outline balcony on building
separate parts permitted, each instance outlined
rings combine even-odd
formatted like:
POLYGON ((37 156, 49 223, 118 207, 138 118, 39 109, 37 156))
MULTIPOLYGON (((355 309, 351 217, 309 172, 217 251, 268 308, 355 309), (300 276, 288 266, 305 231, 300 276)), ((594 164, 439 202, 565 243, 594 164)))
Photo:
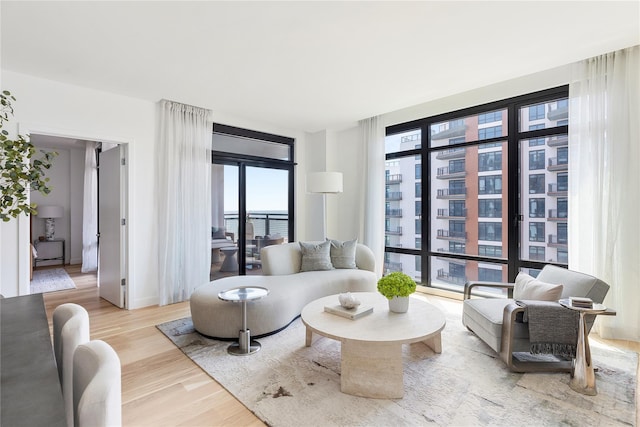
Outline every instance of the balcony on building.
POLYGON ((568 242, 566 237, 558 237, 558 235, 549 234, 547 243, 549 247, 562 248, 567 248, 568 246, 568 242))
POLYGON ((389 226, 391 227, 385 227, 385 234, 390 235, 402 235, 402 228, 401 226, 393 227, 389 226))
POLYGON ((437 209, 437 218, 440 219, 463 219, 467 217, 467 210, 463 209, 452 211, 448 209, 437 209))
POLYGON ((386 209, 385 212, 385 216, 388 217, 393 217, 397 218, 398 217, 402 217, 402 209, 386 209))
POLYGON ((445 179, 464 178, 466 175, 466 170, 459 168, 452 168, 448 167, 441 167, 437 169, 437 173, 436 178, 441 179, 445 179))
POLYGON ((548 158, 548 162, 547 169, 549 171, 564 171, 568 170, 568 160, 566 159, 559 159, 558 157, 548 158))
POLYGON ((402 272, 403 270, 403 264, 400 262, 385 262, 384 265, 384 269, 385 273, 388 272, 402 272))
POLYGON ((389 185, 398 184, 402 183, 402 174, 395 174, 391 175, 387 175, 386 178, 386 184, 389 185))
POLYGON ((437 237, 438 239, 454 241, 465 242, 467 237, 467 233, 463 231, 453 231, 441 229, 437 229, 437 237))
POLYGON ((453 275, 443 269, 438 269, 437 274, 437 279, 442 281, 445 282, 458 285, 464 285, 467 281, 466 277, 459 276, 455 275, 453 275))
POLYGON ((568 119, 569 108, 567 103, 567 105, 557 108, 551 108, 551 105, 549 105, 547 116, 548 120, 553 121, 557 121, 561 120, 568 119))
POLYGON ((568 212, 565 210, 558 211, 557 209, 549 209, 548 212, 548 220, 558 222, 556 221, 566 222, 568 217, 568 212))
POLYGON ((385 198, 388 201, 398 201, 402 200, 402 192, 387 192, 385 198))
MULTIPOLYGON (((447 262, 451 264, 460 265, 464 266, 467 264, 467 260, 461 259, 450 258, 445 256, 437 256, 436 259, 447 262)), ((436 251, 444 254, 448 254, 455 253, 464 254, 464 251, 450 251, 444 248, 437 248, 436 251)))
POLYGON ((449 189, 448 188, 444 189, 437 189, 437 199, 466 199, 466 186, 465 188, 449 189))
POLYGON ((466 147, 459 147, 457 148, 453 148, 440 151, 436 154, 436 159, 443 160, 448 160, 455 159, 464 158, 466 154, 466 147))
POLYGON ((435 140, 448 139, 457 137, 464 136, 466 131, 466 126, 462 120, 455 120, 457 121, 450 122, 447 128, 431 134, 431 141, 435 140))
POLYGON ((552 196, 567 196, 568 194, 567 188, 563 186, 559 187, 557 183, 551 183, 549 184, 548 185, 548 190, 547 195, 552 196))
POLYGON ((559 135, 561 136, 556 136, 550 137, 547 141, 547 145, 550 147, 554 147, 567 146, 568 144, 568 135, 559 135))

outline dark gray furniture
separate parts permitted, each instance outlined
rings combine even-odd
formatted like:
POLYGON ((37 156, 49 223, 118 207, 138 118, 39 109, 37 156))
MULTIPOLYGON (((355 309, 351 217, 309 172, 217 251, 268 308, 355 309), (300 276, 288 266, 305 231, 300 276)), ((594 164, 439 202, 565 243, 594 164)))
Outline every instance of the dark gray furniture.
POLYGON ((0 426, 66 426, 64 403, 53 353, 52 343, 42 294, 0 299, 0 358, 1 381, 0 394, 0 426))
MULTIPOLYGON (((480 282, 474 281, 465 283, 462 321, 464 325, 497 352, 510 369, 515 372, 544 371, 559 371, 572 372, 572 361, 543 362, 527 360, 519 360, 516 353, 530 353, 529 328, 528 324, 521 321, 524 308, 516 304, 512 297, 514 284, 510 283, 480 282), (473 291, 479 287, 496 288, 506 289, 509 298, 472 298, 473 291)), ((547 264, 536 278, 541 281, 552 284, 563 284, 562 298, 577 297, 589 297, 596 303, 602 303, 610 286, 601 280, 586 274, 547 264)), ((592 320, 589 325, 589 330, 592 324, 592 320)))

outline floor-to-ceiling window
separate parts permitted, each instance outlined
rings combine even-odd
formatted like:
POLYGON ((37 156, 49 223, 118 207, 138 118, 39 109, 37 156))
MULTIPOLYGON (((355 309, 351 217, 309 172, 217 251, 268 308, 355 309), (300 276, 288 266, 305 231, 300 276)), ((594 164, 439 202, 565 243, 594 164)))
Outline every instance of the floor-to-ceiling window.
POLYGON ((239 274, 261 274, 260 250, 266 246, 285 243, 294 239, 294 201, 293 197, 294 179, 294 140, 291 138, 223 125, 214 124, 212 142, 213 146, 212 167, 212 279, 239 274))
POLYGON ((385 271, 404 271, 424 286, 460 291, 467 280, 505 281, 514 279, 518 271, 525 270, 535 275, 547 263, 566 265, 568 252, 567 241, 568 124, 567 87, 561 87, 388 127, 386 133, 386 230, 385 271))

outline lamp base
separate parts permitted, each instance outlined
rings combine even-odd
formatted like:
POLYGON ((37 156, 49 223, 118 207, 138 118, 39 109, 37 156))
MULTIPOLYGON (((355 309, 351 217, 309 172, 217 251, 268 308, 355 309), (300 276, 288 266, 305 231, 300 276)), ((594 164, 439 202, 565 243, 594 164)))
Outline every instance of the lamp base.
POLYGON ((52 218, 46 218, 45 221, 45 239, 49 241, 55 240, 54 239, 55 232, 54 225, 54 221, 56 221, 52 218))

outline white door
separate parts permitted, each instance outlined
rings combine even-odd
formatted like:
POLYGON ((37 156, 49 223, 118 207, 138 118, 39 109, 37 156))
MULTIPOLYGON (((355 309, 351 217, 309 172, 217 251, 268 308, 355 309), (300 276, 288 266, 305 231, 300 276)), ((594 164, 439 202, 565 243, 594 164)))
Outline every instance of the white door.
POLYGON ((99 233, 98 246, 99 256, 98 279, 100 296, 120 308, 125 307, 126 277, 126 218, 125 214, 126 172, 124 148, 121 144, 106 151, 101 152, 99 156, 99 167, 98 171, 99 179, 98 227, 99 233))

